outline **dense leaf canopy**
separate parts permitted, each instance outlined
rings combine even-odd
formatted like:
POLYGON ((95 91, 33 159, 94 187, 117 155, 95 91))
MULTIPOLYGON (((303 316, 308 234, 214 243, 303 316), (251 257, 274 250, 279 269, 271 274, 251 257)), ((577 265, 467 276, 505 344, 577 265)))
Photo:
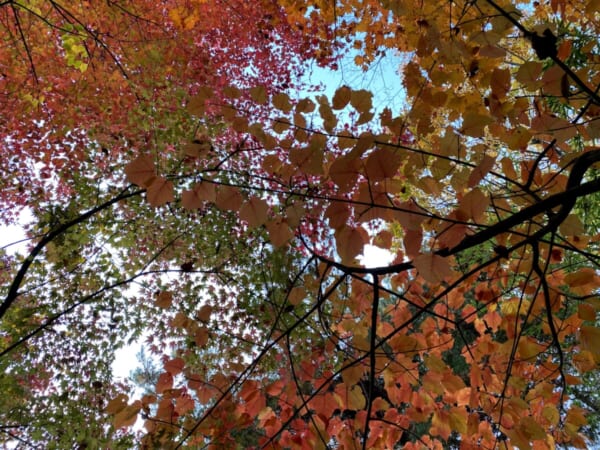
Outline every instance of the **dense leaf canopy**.
POLYGON ((0 168, 0 205, 3 225, 18 223, 26 231, 26 241, 0 249, 2 292, 0 315, 0 443, 23 448, 198 448, 347 449, 494 448, 551 449, 561 445, 584 449, 595 436, 600 400, 595 390, 600 360, 599 190, 596 162, 600 161, 600 2, 593 0, 421 2, 409 0, 347 1, 244 0, 61 2, 46 0, 0 1, 0 168), (326 95, 322 86, 305 86, 302 75, 318 66, 333 74, 350 58, 355 70, 368 72, 387 59, 401 62, 396 73, 386 73, 386 83, 402 86, 402 110, 374 99, 374 89, 343 82, 326 95), (117 348, 142 341, 148 354, 134 381, 114 379, 112 365, 117 348), (379 248, 381 257, 363 258, 366 246, 379 248))

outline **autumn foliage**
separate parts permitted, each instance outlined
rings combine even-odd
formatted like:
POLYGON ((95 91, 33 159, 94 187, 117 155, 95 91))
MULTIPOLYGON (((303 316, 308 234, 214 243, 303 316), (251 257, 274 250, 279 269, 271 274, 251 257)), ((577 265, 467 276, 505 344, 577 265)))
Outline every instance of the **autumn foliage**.
POLYGON ((3 41, 0 47, 3 175, 0 197, 6 225, 28 213, 26 252, 2 252, 4 299, 0 306, 0 393, 15 400, 0 402, 2 442, 65 447, 341 449, 501 448, 552 449, 559 445, 585 449, 598 411, 581 388, 595 378, 600 360, 599 244, 600 70, 598 1, 509 2, 488 0, 439 2, 387 1, 162 1, 82 2, 67 6, 50 0, 0 3, 3 41), (399 74, 386 74, 406 95, 402 111, 378 103, 370 89, 343 83, 329 95, 302 83, 301 75, 315 65, 336 71, 342 58, 352 58, 355 69, 368 71, 389 55, 400 55, 399 74), (143 340, 159 370, 143 382, 144 392, 112 377, 110 365, 117 347, 143 340), (363 257, 366 245, 382 250, 374 261, 363 257))

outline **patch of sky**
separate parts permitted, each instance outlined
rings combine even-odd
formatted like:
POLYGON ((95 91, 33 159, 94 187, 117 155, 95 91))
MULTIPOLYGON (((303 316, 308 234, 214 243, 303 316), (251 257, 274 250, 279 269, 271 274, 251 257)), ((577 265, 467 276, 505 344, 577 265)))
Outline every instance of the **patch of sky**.
POLYGON ((340 86, 347 86, 354 90, 364 89, 370 91, 373 95, 373 109, 376 116, 388 107, 396 115, 405 109, 406 95, 402 82, 401 73, 401 67, 406 61, 406 56, 399 54, 395 54, 391 51, 384 52, 364 70, 356 64, 355 59, 359 54, 359 50, 349 50, 340 56, 332 68, 321 67, 315 62, 310 62, 300 80, 307 88, 300 93, 300 97, 305 96, 326 95, 330 100, 340 86))

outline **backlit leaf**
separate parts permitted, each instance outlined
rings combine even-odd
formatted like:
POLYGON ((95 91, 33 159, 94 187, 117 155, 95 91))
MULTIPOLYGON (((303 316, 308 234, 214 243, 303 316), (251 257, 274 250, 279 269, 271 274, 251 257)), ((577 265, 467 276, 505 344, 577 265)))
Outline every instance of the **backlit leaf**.
POLYGON ((157 207, 165 204, 174 201, 174 190, 173 183, 165 178, 160 176, 157 176, 147 189, 147 197, 148 201, 152 206, 157 207))
POLYGON ((437 284, 441 282, 446 278, 452 275, 452 271, 449 259, 432 253, 425 253, 414 258, 413 263, 421 276, 428 282, 433 284, 437 284))
POLYGON ((149 187, 155 179, 157 175, 152 157, 145 155, 141 155, 126 165, 125 170, 126 175, 129 182, 145 188, 149 187))

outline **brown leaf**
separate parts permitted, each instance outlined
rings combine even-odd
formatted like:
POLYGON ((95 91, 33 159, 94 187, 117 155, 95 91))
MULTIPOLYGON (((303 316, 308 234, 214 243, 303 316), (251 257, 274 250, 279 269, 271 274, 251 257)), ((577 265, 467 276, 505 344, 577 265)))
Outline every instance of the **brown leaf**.
POLYGON ((156 178, 156 172, 153 159, 147 155, 141 155, 125 166, 125 171, 128 181, 141 187, 148 188, 156 178))
POLYGON ((174 201, 174 188, 172 182, 163 177, 160 176, 155 178, 147 189, 147 197, 148 201, 152 206, 157 207, 166 204, 166 203, 174 201))

